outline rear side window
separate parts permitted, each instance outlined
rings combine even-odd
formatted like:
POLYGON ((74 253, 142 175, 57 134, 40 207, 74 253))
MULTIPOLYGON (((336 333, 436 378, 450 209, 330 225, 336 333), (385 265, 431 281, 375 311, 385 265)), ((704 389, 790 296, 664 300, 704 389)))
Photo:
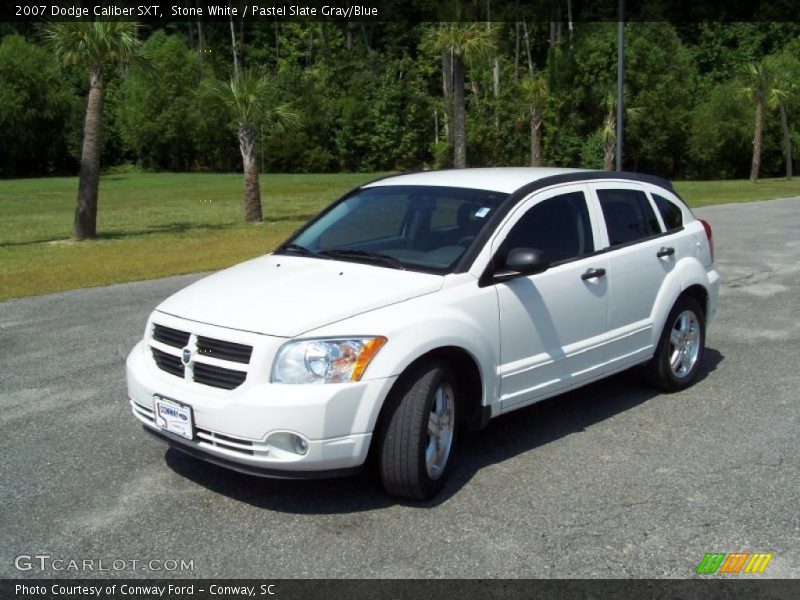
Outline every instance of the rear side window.
POLYGON ((667 230, 671 231, 679 229, 683 226, 681 209, 673 202, 663 197, 656 194, 651 194, 660 213, 667 230))
POLYGON ((660 233, 660 227, 655 214, 644 192, 630 189, 599 189, 597 193, 605 219, 610 245, 615 246, 631 243, 651 236, 660 233))
POLYGON ((513 227, 501 246, 500 255, 505 257, 513 248, 526 247, 542 250, 552 263, 573 259, 592 252, 594 248, 590 219, 584 194, 580 192, 572 192, 547 199, 532 207, 513 227))

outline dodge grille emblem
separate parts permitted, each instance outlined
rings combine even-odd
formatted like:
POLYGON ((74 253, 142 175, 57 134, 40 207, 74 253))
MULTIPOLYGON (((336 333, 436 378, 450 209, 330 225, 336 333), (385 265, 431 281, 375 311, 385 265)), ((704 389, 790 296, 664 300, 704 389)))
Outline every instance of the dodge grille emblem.
POLYGON ((182 361, 184 365, 188 365, 191 359, 192 355, 192 350, 188 347, 186 347, 182 349, 182 361))

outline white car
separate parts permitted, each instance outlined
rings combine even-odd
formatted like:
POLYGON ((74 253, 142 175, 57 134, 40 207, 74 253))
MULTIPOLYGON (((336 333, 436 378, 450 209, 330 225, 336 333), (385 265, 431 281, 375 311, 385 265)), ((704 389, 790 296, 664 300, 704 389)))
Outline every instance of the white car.
POLYGON ((706 324, 715 312, 720 279, 713 263, 712 233, 708 224, 695 218, 667 181, 646 175, 551 168, 501 168, 433 171, 393 176, 360 186, 330 206, 272 253, 208 276, 172 296, 154 309, 141 340, 127 359, 128 392, 133 413, 149 432, 190 455, 249 474, 285 478, 345 475, 361 468, 372 450, 386 491, 412 500, 432 497, 444 482, 459 428, 480 428, 495 417, 640 364, 651 382, 666 390, 680 390, 694 381, 703 355, 706 324))

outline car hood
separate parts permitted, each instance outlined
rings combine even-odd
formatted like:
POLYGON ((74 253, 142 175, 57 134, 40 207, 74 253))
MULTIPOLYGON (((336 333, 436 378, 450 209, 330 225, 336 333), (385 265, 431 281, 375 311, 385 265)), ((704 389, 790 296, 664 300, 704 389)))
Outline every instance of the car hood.
MULTIPOLYGON (((173 295, 157 307, 158 311, 182 318, 224 327, 282 337, 292 337, 352 316, 439 290, 443 286, 444 276, 388 268, 366 264, 286 255, 267 255, 224 270, 198 281, 173 295)), ((381 332, 352 332, 357 335, 381 332)))

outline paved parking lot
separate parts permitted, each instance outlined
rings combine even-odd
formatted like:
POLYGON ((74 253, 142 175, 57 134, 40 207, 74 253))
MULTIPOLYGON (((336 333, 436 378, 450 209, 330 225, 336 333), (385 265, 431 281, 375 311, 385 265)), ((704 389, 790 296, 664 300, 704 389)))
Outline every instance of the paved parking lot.
POLYGON ((59 559, 147 560, 193 560, 194 570, 181 573, 124 568, 120 576, 293 577, 689 577, 706 552, 762 551, 776 553, 764 576, 800 578, 800 371, 800 198, 739 205, 716 206, 696 211, 713 224, 723 284, 718 317, 708 334, 708 353, 698 385, 670 396, 653 392, 628 373, 503 417, 463 439, 454 475, 439 498, 427 505, 401 504, 383 494, 375 477, 368 473, 347 479, 311 482, 270 481, 246 477, 191 459, 149 438, 129 414, 124 381, 124 357, 142 333, 147 315, 160 300, 198 277, 193 275, 69 292, 0 303, 0 576, 86 576, 79 571, 16 571, 13 561, 17 555, 43 553, 59 559))

